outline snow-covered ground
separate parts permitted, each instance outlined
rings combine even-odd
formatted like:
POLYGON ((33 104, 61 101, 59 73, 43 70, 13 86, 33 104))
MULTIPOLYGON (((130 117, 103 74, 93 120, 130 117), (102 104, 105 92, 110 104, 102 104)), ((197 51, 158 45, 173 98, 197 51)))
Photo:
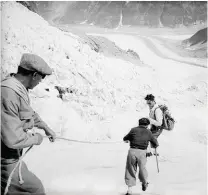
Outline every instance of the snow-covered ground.
POLYGON ((29 11, 21 5, 14 2, 5 2, 2 7, 3 24, 2 33, 2 60, 3 70, 7 72, 15 71, 22 53, 27 52, 33 52, 43 57, 54 70, 54 75, 50 77, 30 94, 33 108, 38 111, 44 120, 56 131, 58 136, 79 140, 87 140, 104 142, 108 141, 113 143, 89 144, 77 143, 58 140, 54 143, 50 143, 47 139, 39 146, 34 147, 25 158, 28 168, 34 172, 42 181, 49 195, 71 195, 81 194, 86 195, 109 195, 124 194, 126 190, 124 179, 125 166, 128 144, 122 143, 122 138, 133 126, 137 125, 137 120, 148 115, 148 109, 143 98, 148 93, 153 93, 160 104, 164 103, 168 105, 177 122, 174 130, 170 132, 164 131, 159 140, 159 163, 160 173, 157 173, 155 157, 149 158, 147 166, 150 183, 148 190, 142 193, 140 183, 134 188, 135 194, 180 195, 207 195, 207 189, 207 68, 190 65, 190 59, 182 59, 188 61, 181 63, 177 55, 158 43, 155 39, 149 36, 127 33, 112 34, 108 32, 102 35, 113 41, 124 50, 132 49, 138 53, 142 62, 137 65, 114 58, 110 58, 91 50, 89 46, 82 44, 74 34, 69 35, 51 26, 39 16, 29 11), (57 92, 54 88, 54 84, 74 88, 78 91, 70 96, 64 101, 57 97, 57 92), (50 93, 46 92, 46 88, 50 88, 50 93))
MULTIPOLYGON (((148 159, 148 166, 150 185, 146 193, 141 191, 140 183, 133 191, 142 194, 179 195, 205 195, 207 192, 207 128, 206 124, 207 116, 206 99, 204 99, 206 94, 205 87, 192 92, 187 92, 188 87, 194 85, 200 86, 207 81, 207 69, 190 65, 172 60, 165 60, 156 55, 153 50, 142 42, 142 38, 119 35, 114 36, 110 35, 104 35, 123 48, 128 48, 133 49, 139 53, 140 57, 144 63, 150 65, 155 71, 154 75, 145 75, 151 80, 155 80, 159 87, 152 92, 165 99, 170 106, 177 121, 174 131, 170 132, 165 131, 159 140, 160 144, 159 150, 161 155, 159 159, 160 173, 157 174, 155 157, 148 159), (202 104, 195 105, 197 98, 201 98, 202 104)), ((44 181, 50 192, 56 191, 56 193, 63 192, 63 194, 123 194, 125 191, 124 179, 123 181, 126 156, 128 148, 127 144, 111 144, 91 145, 75 144, 67 145, 65 142, 61 150, 58 142, 53 144, 53 150, 57 151, 56 155, 52 154, 46 148, 44 152, 41 148, 30 153, 31 157, 39 155, 46 159, 50 159, 50 167, 44 167, 37 171, 36 167, 40 167, 41 162, 30 166, 44 181), (48 173, 50 171, 47 175, 42 173, 41 169, 48 173), (58 165, 58 169, 54 168, 58 165)), ((123 123, 124 119, 128 124, 131 120, 133 124, 132 117, 136 121, 136 113, 134 117, 129 114, 120 115, 120 120, 116 120, 110 127, 114 129, 114 134, 121 134, 118 127, 119 121, 123 123)), ((49 147, 49 143, 44 143, 45 148, 49 147)), ((137 116, 142 115, 140 112, 137 116)))

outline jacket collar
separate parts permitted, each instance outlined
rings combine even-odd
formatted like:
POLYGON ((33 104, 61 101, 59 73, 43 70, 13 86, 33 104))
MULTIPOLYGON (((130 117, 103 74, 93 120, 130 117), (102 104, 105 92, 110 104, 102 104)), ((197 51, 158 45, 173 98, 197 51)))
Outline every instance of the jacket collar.
POLYGON ((22 83, 15 78, 13 74, 11 74, 5 78, 1 83, 1 87, 6 87, 11 89, 17 93, 28 105, 30 105, 30 101, 27 89, 26 89, 22 83))

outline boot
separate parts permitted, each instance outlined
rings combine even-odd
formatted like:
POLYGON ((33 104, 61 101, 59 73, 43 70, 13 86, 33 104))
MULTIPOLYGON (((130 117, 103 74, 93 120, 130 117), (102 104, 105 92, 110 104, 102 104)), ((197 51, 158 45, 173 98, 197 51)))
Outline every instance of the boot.
POLYGON ((147 183, 142 183, 142 190, 145 191, 146 191, 147 187, 148 187, 148 183, 146 182, 147 183))

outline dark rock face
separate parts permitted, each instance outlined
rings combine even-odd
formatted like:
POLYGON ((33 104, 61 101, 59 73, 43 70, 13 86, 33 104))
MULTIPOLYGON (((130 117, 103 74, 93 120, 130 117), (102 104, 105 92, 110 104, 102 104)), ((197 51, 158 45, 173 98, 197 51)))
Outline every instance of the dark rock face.
POLYGON ((37 11, 36 3, 35 2, 21 1, 17 1, 17 3, 19 3, 28 8, 30 11, 35 12, 37 11))
POLYGON ((61 2, 52 1, 44 2, 40 1, 38 2, 27 2, 35 11, 46 19, 46 20, 51 21, 57 24, 78 24, 82 23, 91 24, 98 26, 109 28, 114 28, 120 25, 142 26, 157 27, 177 27, 181 25, 187 26, 207 21, 207 1, 168 1, 161 2, 155 1, 156 2, 148 1, 87 1, 71 2, 67 1, 61 2))
POLYGON ((197 32, 191 37, 190 38, 183 41, 182 44, 189 46, 193 46, 197 44, 202 44, 207 43, 207 28, 203 28, 205 29, 202 29, 197 32))

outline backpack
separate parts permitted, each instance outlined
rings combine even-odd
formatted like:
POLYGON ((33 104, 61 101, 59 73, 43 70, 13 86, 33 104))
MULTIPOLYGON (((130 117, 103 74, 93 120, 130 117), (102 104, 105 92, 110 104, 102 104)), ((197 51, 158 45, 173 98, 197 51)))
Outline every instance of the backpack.
MULTIPOLYGON (((162 124, 160 128, 160 129, 164 129, 169 131, 173 130, 175 122, 174 118, 172 117, 169 111, 167 106, 165 105, 158 105, 158 108, 160 108, 163 114, 163 119, 162 124)), ((157 109, 156 107, 155 111, 157 109)))

